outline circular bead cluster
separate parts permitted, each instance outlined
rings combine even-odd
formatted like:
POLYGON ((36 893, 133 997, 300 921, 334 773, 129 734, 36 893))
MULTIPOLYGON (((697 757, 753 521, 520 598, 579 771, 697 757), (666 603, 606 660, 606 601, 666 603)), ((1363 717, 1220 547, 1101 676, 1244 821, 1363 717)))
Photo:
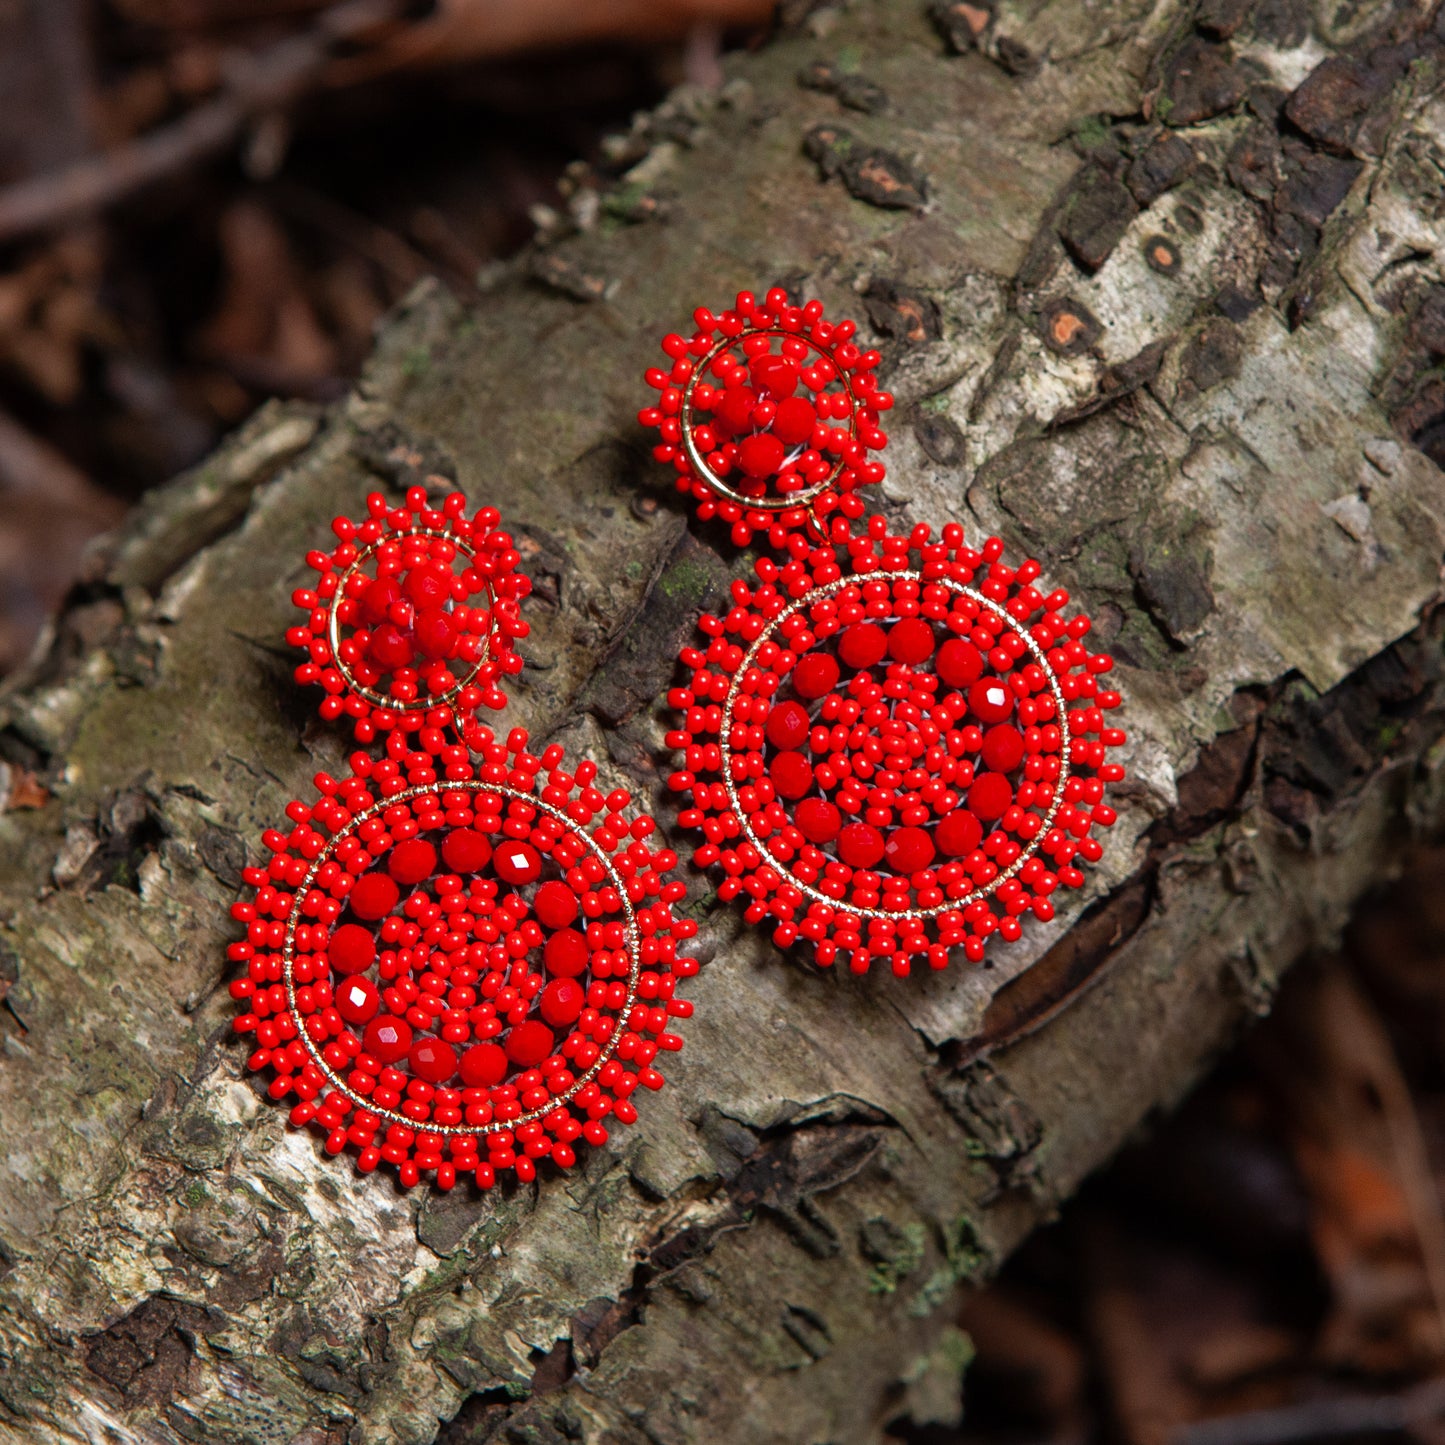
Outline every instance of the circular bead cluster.
POLYGON ((318 802, 289 805, 290 830, 265 833, 270 863, 244 871, 251 896, 231 908, 247 933, 228 953, 246 972, 230 986, 240 1009, 234 1028, 256 1040, 249 1067, 271 1071, 270 1097, 296 1099, 290 1120, 322 1130, 329 1154, 352 1148, 364 1173, 388 1162, 408 1187, 427 1173, 444 1189, 468 1172, 485 1189, 507 1168, 530 1181, 541 1158, 571 1167, 577 1141, 605 1143, 608 1119, 633 1123, 635 1088, 661 1088, 660 1056, 683 1045, 668 1024, 693 1010, 674 990, 699 965, 677 951, 697 925, 673 915, 686 887, 666 877, 678 862, 647 815, 629 815, 630 794, 597 790, 595 765, 585 760, 568 772, 559 746, 533 757, 522 729, 500 742, 486 728, 473 730, 474 751, 447 739, 431 719, 413 742, 394 730, 381 760, 358 752, 344 780, 317 775, 318 802))
POLYGON ((867 455, 886 445, 878 414, 892 407, 893 397, 877 388, 878 352, 858 348, 854 321, 827 322, 820 301, 794 307, 777 287, 759 301, 749 291, 738 294, 734 308, 717 315, 704 307, 694 312, 694 336, 669 335, 661 342, 669 367, 649 369, 644 378, 660 394, 656 404, 639 412, 640 423, 661 433, 654 457, 677 468, 679 490, 696 497, 702 519, 717 515, 732 524, 733 541, 746 546, 754 532, 765 532, 774 548, 790 546, 789 536, 812 523, 831 531, 830 514, 853 520, 863 513, 855 488, 883 480, 884 466, 867 455))
POLYGON ((1005 565, 996 537, 971 550, 956 525, 933 542, 925 525, 900 539, 875 517, 863 536, 794 556, 782 565, 764 557, 755 564, 756 582, 734 581, 730 612, 700 619, 707 645, 682 652, 688 683, 668 696, 684 722, 666 741, 683 752, 684 767, 669 782, 687 800, 679 821, 704 835, 694 861, 723 869, 720 897, 746 896, 748 922, 775 919, 774 940, 784 946, 806 938, 822 966, 843 958, 856 973, 883 957, 902 976, 916 957, 942 969, 955 947, 977 962, 992 935, 1017 940, 1025 913, 1049 920, 1056 886, 1081 887, 1080 863, 1098 861, 1103 851, 1092 830, 1115 822, 1103 789, 1124 775, 1106 756, 1126 735, 1105 720, 1121 696, 1099 685, 1113 661, 1085 647, 1089 618, 1063 615, 1068 593, 1038 591, 1039 564, 1005 565))
POLYGON ((498 680, 522 669, 513 641, 528 634, 518 606, 530 591, 531 580, 517 570, 520 558, 495 509, 483 507, 468 519, 463 494, 450 494, 440 510, 431 507, 422 488, 413 487, 402 508, 390 508, 381 493, 371 494, 365 520, 337 517, 331 525, 339 544, 330 552, 312 551, 306 561, 319 574, 315 586, 294 591, 293 602, 307 613, 307 622, 289 629, 286 640, 308 654, 294 675, 301 684, 319 684, 325 692, 319 711, 328 720, 348 715, 361 742, 396 728, 414 732, 428 713, 444 707, 460 724, 482 706, 498 709, 506 702, 498 680))

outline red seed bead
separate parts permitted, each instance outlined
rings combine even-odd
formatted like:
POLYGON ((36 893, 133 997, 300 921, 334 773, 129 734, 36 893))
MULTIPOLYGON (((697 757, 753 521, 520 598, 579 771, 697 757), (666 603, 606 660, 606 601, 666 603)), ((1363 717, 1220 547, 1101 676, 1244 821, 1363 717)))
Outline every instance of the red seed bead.
POLYGON ((505 1045, 506 1056, 513 1062, 525 1068, 537 1066, 553 1052, 555 1040, 552 1030, 537 1020, 527 1020, 516 1025, 510 1030, 505 1045))
POLYGON ((412 887, 430 877, 435 870, 437 862, 437 853, 433 845, 421 838, 414 838, 400 843, 393 849, 387 862, 388 873, 400 884, 412 887))
POLYGON ((995 821, 1005 813, 1012 802, 1013 794, 1007 779, 999 773, 983 773, 976 778, 970 787, 967 797, 969 810, 978 818, 986 822, 995 821))
POLYGON ((363 875, 356 882, 347 898, 356 917, 369 921, 381 919, 391 912, 398 902, 400 894, 396 882, 385 874, 374 872, 363 875))
POLYGON ((934 638, 932 628, 923 619, 911 617, 896 622, 889 630, 887 641, 889 655, 897 661, 915 665, 922 662, 932 655, 934 648, 934 638))
POLYGON ((884 858, 885 842, 880 830, 864 822, 853 822, 842 828, 838 836, 837 849, 840 858, 851 867, 867 869, 875 866, 884 858))
POLYGON ((768 713, 765 730, 768 741, 779 749, 796 749, 804 742, 808 735, 811 725, 808 713, 798 702, 786 700, 774 705, 768 713))
POLYGON ((492 845, 486 837, 473 829, 457 828, 449 832, 442 843, 442 857, 446 865, 453 873, 465 875, 480 871, 492 856, 492 845))
POLYGON ((821 845, 831 842, 838 837, 842 824, 842 814, 835 805, 821 798, 809 798, 800 803, 796 811, 796 819, 799 829, 810 842, 821 845))
POLYGON ((575 977, 586 971, 591 955, 591 951, 583 934, 572 928, 562 928, 553 933, 548 939, 544 949, 545 966, 550 975, 562 977, 575 977))
POLYGON ((548 928, 558 929, 566 927, 574 922, 578 914, 578 904, 576 894, 562 882, 552 881, 540 885, 533 900, 533 911, 540 922, 548 928))
POLYGON ((567 1027, 577 1020, 586 1002, 586 996, 582 987, 569 977, 555 978, 544 988, 539 1001, 539 1009, 544 1020, 555 1028, 567 1027))
POLYGON ((997 772, 1004 773, 1010 772, 1017 768, 1023 760, 1025 749, 1024 738, 1017 728, 1005 723, 990 728, 984 735, 981 751, 981 755, 987 766, 997 772))
POLYGON ((977 680, 969 689, 968 700, 970 711, 984 723, 995 724, 1003 722, 1013 710, 1014 694, 1006 684, 994 678, 977 680))
POLYGON ((802 658, 795 667, 792 674, 794 688, 800 696, 810 699, 823 697, 835 687, 841 674, 837 660, 827 653, 809 653, 802 658))
POLYGON ((937 675, 952 688, 959 689, 967 688, 981 677, 985 661, 977 647, 963 638, 951 638, 940 647, 934 664, 937 675))
POLYGON ((333 970, 342 975, 360 974, 369 968, 376 956, 376 940, 369 931, 357 924, 345 924, 335 930, 328 941, 327 952, 333 970))
POLYGON ((935 855, 935 845, 927 833, 918 827, 902 827, 890 833, 886 841, 884 857, 895 873, 910 875, 924 870, 933 862, 935 855))
POLYGON ((870 668, 880 662, 889 648, 889 638, 882 628, 872 623, 860 622, 847 627, 838 638, 838 654, 848 666, 860 670, 870 668))
POLYGON ((800 752, 782 752, 775 756, 769 766, 769 775, 778 794, 785 799, 794 800, 802 797, 810 791, 814 783, 813 767, 800 752))
POLYGON ((363 1037, 363 1047, 365 1052, 384 1064, 392 1064, 405 1057, 410 1049, 413 1035, 410 1025, 404 1020, 391 1015, 383 1015, 373 1019, 366 1027, 363 1037))
POLYGON ((435 1038, 423 1038, 415 1041, 408 1050, 408 1060, 411 1071, 414 1075, 433 1084, 444 1084, 457 1073, 458 1061, 456 1051, 450 1044, 435 1038))
POLYGON ((536 850, 526 843, 509 839, 500 843, 492 855, 493 870, 506 882, 515 886, 522 886, 536 881, 541 871, 541 860, 536 850))

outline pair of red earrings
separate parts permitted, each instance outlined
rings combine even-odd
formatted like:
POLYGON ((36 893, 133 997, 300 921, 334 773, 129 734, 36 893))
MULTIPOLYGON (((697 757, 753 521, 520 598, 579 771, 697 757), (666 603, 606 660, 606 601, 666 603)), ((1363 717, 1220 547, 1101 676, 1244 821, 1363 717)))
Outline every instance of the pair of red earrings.
MULTIPOLYGON (((518 673, 529 581, 494 509, 468 514, 460 493, 434 509, 417 487, 399 509, 373 494, 365 520, 336 519, 334 549, 307 555, 317 582, 293 594, 307 618, 287 635, 306 655, 295 677, 323 689, 322 717, 348 718, 360 743, 344 779, 316 776, 317 799, 288 806, 289 829, 265 833, 269 863, 245 870, 249 896, 231 910, 247 933, 228 953, 246 972, 231 985, 253 1069, 271 1071, 270 1096, 294 1101, 291 1122, 321 1129, 329 1154, 352 1149, 363 1172, 390 1163, 406 1186, 429 1174, 444 1189, 467 1173, 486 1189, 504 1169, 531 1180, 541 1159, 571 1167, 578 1142, 605 1143, 609 1122, 632 1123, 636 1089, 661 1087, 660 1056, 682 1046, 671 1022, 692 1012, 675 988, 699 966, 679 950, 697 926, 675 912, 685 894, 674 851, 624 790, 603 794, 589 759, 571 765, 555 745, 534 756, 520 728, 499 740, 476 713, 504 705, 503 679, 518 673)), ((702 834, 694 858, 784 947, 806 939, 818 964, 944 967, 954 949, 980 960, 990 937, 1019 938, 1024 914, 1050 919, 1055 888, 1083 884, 1079 865, 1102 854, 1092 830, 1114 822, 1103 788, 1123 774, 1105 755, 1125 739, 1106 719, 1121 699, 1098 682, 1112 662, 1084 646, 1088 618, 1063 616, 1068 594, 1037 590, 1038 564, 1005 565, 997 538, 970 549, 959 526, 892 537, 879 516, 863 520, 858 488, 882 480, 880 414, 892 407, 851 321, 828 323, 819 302, 796 308, 777 290, 695 315, 695 335, 664 338, 668 367, 646 373, 659 398, 639 415, 704 518, 722 517, 740 545, 762 537, 773 550, 733 585, 729 612, 700 618, 700 644, 683 650, 684 685, 670 691, 681 825, 702 834)))

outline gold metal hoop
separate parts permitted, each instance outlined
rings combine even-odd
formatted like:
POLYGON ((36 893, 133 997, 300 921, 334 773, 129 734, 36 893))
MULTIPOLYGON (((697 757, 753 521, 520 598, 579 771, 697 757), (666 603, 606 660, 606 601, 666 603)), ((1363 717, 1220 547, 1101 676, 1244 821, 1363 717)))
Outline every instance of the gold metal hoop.
POLYGON ((737 491, 711 470, 696 443, 693 433, 693 397, 696 386, 718 356, 737 347, 750 336, 766 336, 798 339, 829 361, 851 403, 848 424, 849 437, 856 437, 857 398, 845 372, 815 344, 793 332, 780 327, 747 328, 737 336, 717 342, 697 364, 683 389, 679 419, 685 455, 697 476, 718 494, 741 505, 767 511, 778 511, 804 505, 828 489, 844 470, 845 462, 840 458, 834 465, 828 476, 811 487, 787 497, 751 497, 737 491))
POLYGON ((929 578, 915 569, 841 578, 810 590, 775 617, 748 648, 734 674, 723 705, 722 776, 731 807, 744 834, 792 886, 810 898, 833 909, 878 919, 933 918, 955 909, 1013 877, 1038 850, 1061 805, 1063 789, 1069 777, 1067 706, 1060 684, 1041 646, 1023 629, 1018 634, 1044 668, 1059 715, 1062 738, 1060 751, 1061 769, 1052 800, 1036 837, 1030 840, 1017 859, 986 884, 974 885, 965 895, 932 907, 898 911, 866 908, 833 898, 794 876, 753 829, 749 815, 742 808, 731 767, 732 749, 731 745, 732 711, 744 676, 763 646, 783 622, 819 601, 848 588, 861 588, 867 580, 910 580, 943 586, 972 599, 993 614, 998 614, 997 605, 972 588, 940 578, 929 578))
POLYGON ((626 939, 630 963, 626 999, 619 1016, 624 1019, 636 1001, 641 964, 637 918, 624 881, 606 851, 556 807, 532 793, 501 785, 473 780, 414 786, 376 801, 335 834, 312 864, 296 892, 283 943, 283 974, 289 1010, 298 1027, 298 1035, 318 1069, 333 1088, 360 1109, 414 1131, 477 1137, 541 1120, 567 1102, 595 1078, 616 1051, 624 1029, 616 1026, 597 1058, 563 1093, 552 1096, 546 1104, 511 1119, 483 1125, 448 1125, 414 1120, 399 1111, 385 1108, 354 1090, 325 1060, 317 1043, 311 1036, 298 1009, 294 977, 295 939, 301 898, 312 886, 322 866, 334 854, 337 843, 388 809, 422 795, 455 792, 489 793, 520 801, 558 821, 598 858, 618 889, 626 924, 626 939))

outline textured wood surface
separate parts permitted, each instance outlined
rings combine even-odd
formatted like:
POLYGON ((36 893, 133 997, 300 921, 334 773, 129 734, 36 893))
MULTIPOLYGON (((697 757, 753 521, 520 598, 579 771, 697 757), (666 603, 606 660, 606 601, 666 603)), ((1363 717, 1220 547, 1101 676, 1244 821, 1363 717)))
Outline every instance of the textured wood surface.
POLYGON ((873 1441, 891 1419, 955 1420, 967 1347, 954 1304, 1151 1113, 1177 1099, 1300 955, 1329 940, 1408 835, 1445 817, 1439 587, 1445 512, 1442 273, 1445 113, 1436 22, 1417 9, 1288 0, 972 6, 868 0, 802 15, 756 54, 732 57, 719 95, 678 94, 618 146, 633 168, 598 188, 584 179, 546 245, 496 273, 468 311, 427 286, 389 324, 356 394, 332 411, 268 407, 207 465, 152 498, 99 553, 36 663, 0 696, 0 1042, 0 1436, 27 1441, 387 1442, 873 1441), (703 968, 684 1054, 638 1123, 568 1177, 492 1195, 404 1193, 328 1160, 244 1079, 225 989, 226 905, 262 830, 345 748, 293 685, 281 637, 306 550, 369 490, 440 472, 514 522, 534 578, 533 636, 510 716, 661 796, 660 697, 697 615, 747 562, 677 506, 633 418, 657 336, 739 288, 779 282, 867 319, 899 400, 881 505, 892 518, 1000 532, 1090 610, 1120 662, 1131 780, 1092 891, 988 968, 909 980, 834 978, 777 955, 694 879, 703 968))

